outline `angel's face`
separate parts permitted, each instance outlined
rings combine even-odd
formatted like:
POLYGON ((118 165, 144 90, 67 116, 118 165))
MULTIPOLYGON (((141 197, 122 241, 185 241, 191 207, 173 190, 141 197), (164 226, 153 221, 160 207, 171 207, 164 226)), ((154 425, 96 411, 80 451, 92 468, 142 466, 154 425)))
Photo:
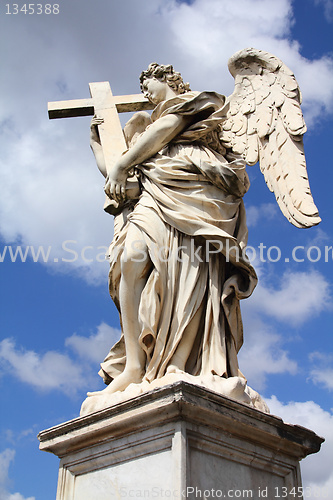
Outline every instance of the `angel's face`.
POLYGON ((167 83, 160 80, 154 77, 152 77, 144 80, 142 84, 142 89, 144 94, 152 103, 157 105, 168 98, 169 91, 171 90, 167 83))

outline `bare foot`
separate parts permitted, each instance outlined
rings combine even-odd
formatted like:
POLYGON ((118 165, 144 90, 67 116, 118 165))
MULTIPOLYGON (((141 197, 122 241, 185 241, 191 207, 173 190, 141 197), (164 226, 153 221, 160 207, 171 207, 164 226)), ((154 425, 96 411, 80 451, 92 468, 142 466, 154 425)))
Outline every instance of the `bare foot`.
POLYGON ((100 391, 92 392, 88 392, 86 396, 101 396, 114 393, 118 391, 123 391, 132 383, 136 384, 142 382, 143 377, 145 372, 137 369, 129 369, 125 368, 125 370, 110 383, 104 390, 100 391))
POLYGON ((166 374, 173 373, 181 374, 184 373, 184 370, 179 368, 179 367, 173 364, 172 364, 170 365, 169 365, 166 371, 166 374))

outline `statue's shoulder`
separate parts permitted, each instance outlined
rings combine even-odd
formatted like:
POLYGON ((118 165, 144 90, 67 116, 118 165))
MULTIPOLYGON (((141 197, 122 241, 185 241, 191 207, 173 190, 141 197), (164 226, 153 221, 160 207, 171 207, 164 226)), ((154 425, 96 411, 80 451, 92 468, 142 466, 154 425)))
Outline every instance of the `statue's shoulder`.
POLYGON ((212 107, 212 111, 220 108, 224 106, 226 101, 225 96, 212 91, 189 91, 162 102, 155 107, 151 117, 153 122, 160 117, 170 113, 185 114, 195 114, 204 108, 212 107))

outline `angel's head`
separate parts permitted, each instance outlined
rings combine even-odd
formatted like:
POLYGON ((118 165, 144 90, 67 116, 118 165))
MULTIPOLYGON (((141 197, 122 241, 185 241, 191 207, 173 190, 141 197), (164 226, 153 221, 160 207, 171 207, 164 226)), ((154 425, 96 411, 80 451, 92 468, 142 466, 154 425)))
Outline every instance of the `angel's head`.
POLYGON ((155 104, 172 97, 176 95, 182 94, 190 90, 189 84, 184 82, 179 72, 175 72, 172 65, 160 65, 156 63, 151 63, 146 71, 143 71, 140 76, 140 84, 141 90, 148 99, 155 104))

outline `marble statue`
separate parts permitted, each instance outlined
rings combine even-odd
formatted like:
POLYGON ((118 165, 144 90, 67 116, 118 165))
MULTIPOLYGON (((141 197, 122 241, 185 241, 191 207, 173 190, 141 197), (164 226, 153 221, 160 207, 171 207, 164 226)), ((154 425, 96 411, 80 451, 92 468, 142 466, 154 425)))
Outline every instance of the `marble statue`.
POLYGON ((89 393, 82 407, 83 414, 109 405, 113 395, 123 393, 134 394, 181 379, 190 381, 265 410, 265 405, 258 394, 246 385, 246 379, 238 365, 237 354, 243 343, 243 328, 239 301, 250 296, 257 283, 256 273, 245 254, 248 235, 243 198, 249 187, 246 165, 253 165, 259 161, 261 171, 281 210, 288 220, 297 227, 306 228, 319 223, 320 219, 310 191, 303 148, 302 137, 306 129, 301 110, 301 93, 293 73, 276 57, 260 50, 244 49, 229 59, 229 69, 235 80, 235 91, 227 97, 215 92, 193 92, 171 65, 150 64, 140 77, 141 91, 155 107, 151 115, 144 111, 137 112, 125 126, 124 131, 128 149, 114 161, 111 167, 106 166, 98 130, 104 120, 96 115, 91 122, 91 144, 99 169, 106 178, 105 191, 115 218, 115 234, 109 252, 110 264, 109 289, 120 315, 122 335, 102 363, 100 374, 108 386, 102 391, 89 393))

